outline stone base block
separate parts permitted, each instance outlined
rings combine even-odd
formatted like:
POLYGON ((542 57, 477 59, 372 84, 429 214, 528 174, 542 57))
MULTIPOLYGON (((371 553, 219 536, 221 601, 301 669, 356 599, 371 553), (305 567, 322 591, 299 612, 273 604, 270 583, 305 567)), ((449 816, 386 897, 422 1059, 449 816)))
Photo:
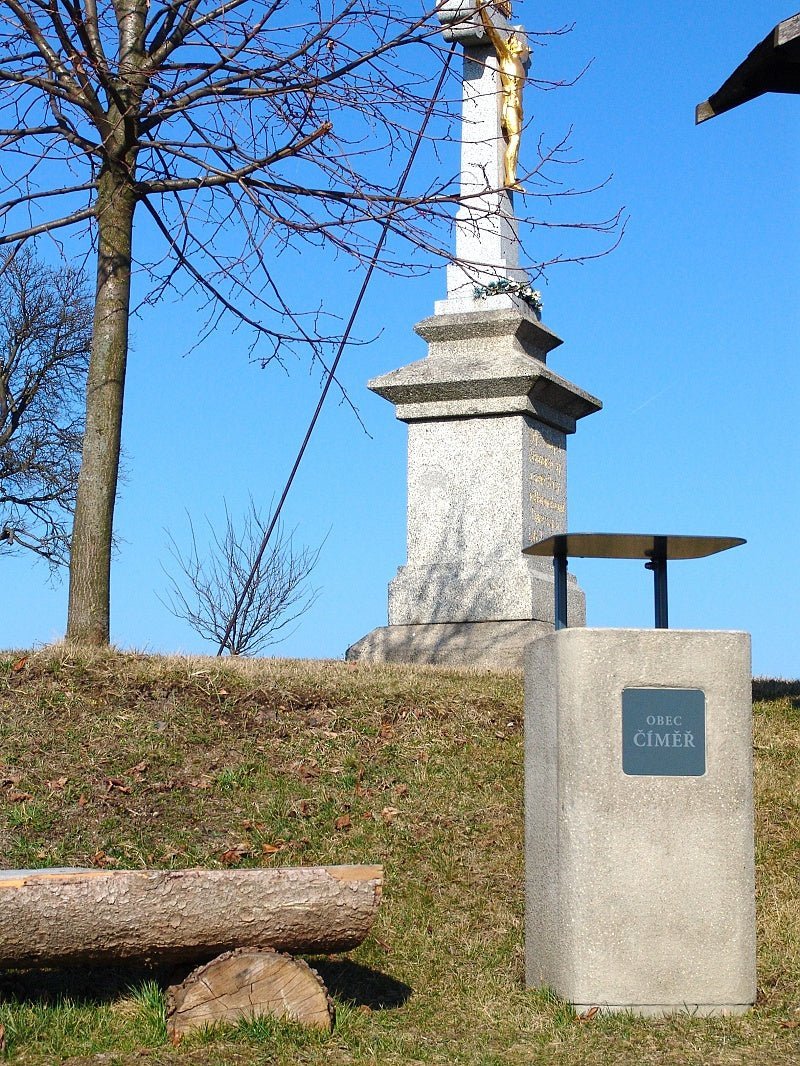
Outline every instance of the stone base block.
POLYGON ((500 670, 519 670, 523 668, 525 647, 534 639, 552 631, 552 626, 545 622, 525 620, 510 621, 439 623, 407 625, 393 625, 376 629, 347 649, 346 660, 355 661, 461 666, 500 670))
POLYGON ((750 643, 746 633, 666 630, 564 629, 534 641, 527 651, 525 691, 526 783, 526 964, 528 985, 549 987, 581 1010, 590 1007, 648 1015, 687 1011, 709 1014, 740 1013, 753 1003, 756 995, 750 643))
MULTIPOLYGON (((514 625, 507 619, 534 620, 554 624, 554 580, 551 566, 543 571, 528 565, 526 558, 491 558, 475 563, 462 558, 424 565, 418 563, 402 566, 388 587, 389 627, 452 623, 482 623, 499 621, 503 625, 514 625)), ((568 620, 571 627, 583 627, 586 621, 585 596, 571 573, 568 577, 568 620)))

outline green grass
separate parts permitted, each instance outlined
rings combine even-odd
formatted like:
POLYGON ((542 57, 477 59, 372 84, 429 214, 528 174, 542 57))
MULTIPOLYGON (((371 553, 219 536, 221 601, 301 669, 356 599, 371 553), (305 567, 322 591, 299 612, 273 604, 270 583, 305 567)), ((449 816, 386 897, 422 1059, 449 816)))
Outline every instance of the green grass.
POLYGON ((15 672, 16 655, 0 656, 0 840, 4 866, 79 865, 184 867, 238 861, 241 866, 379 862, 387 869, 384 900, 370 940, 349 955, 314 960, 337 1004, 337 1025, 329 1036, 266 1020, 196 1035, 174 1048, 166 1042, 163 1014, 164 973, 118 970, 0 974, 0 1014, 8 1060, 19 1063, 199 1064, 366 1063, 585 1064, 604 1063, 677 1064, 800 1063, 800 787, 800 702, 795 691, 756 705, 759 997, 756 1009, 741 1019, 679 1017, 650 1021, 624 1016, 577 1020, 568 1006, 545 992, 525 990, 523 982, 522 814, 522 682, 518 675, 278 661, 244 662, 105 654, 78 656, 56 648, 33 655, 15 672))

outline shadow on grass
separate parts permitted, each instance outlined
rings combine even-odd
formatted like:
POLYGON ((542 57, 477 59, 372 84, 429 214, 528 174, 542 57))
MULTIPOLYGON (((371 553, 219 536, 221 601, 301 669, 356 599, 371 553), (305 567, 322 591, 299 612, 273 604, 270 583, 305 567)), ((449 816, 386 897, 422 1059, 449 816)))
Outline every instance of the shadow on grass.
MULTIPOLYGON (((193 962, 179 966, 142 964, 69 967, 46 969, 7 971, 0 973, 0 998, 7 1003, 49 1005, 67 1000, 77 1005, 97 1005, 111 1002, 127 995, 146 981, 153 980, 162 988, 182 982, 199 963, 193 962)), ((404 1004, 413 993, 410 987, 381 972, 343 958, 314 958, 312 963, 332 996, 353 1006, 366 1006, 373 1010, 393 1009, 404 1004)))
POLYGON ((184 966, 161 966, 131 963, 131 964, 73 966, 60 968, 7 971, 0 973, 0 999, 7 1003, 49 1005, 67 1000, 77 1005, 97 1005, 111 1002, 127 995, 146 981, 153 980, 162 988, 183 981, 197 963, 184 966))
POLYGON ((405 1004, 413 993, 411 987, 379 971, 347 959, 335 958, 314 958, 311 963, 325 984, 331 996, 354 1007, 365 1006, 373 1010, 385 1010, 397 1008, 405 1004))

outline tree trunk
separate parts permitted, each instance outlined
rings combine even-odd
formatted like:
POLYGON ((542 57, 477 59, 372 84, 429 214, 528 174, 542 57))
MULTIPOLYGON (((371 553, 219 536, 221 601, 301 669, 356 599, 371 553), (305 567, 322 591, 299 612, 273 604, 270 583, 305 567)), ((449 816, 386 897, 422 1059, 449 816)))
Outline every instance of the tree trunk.
POLYGON ((5 871, 0 874, 0 965, 17 966, 137 959, 160 961, 207 960, 237 947, 268 947, 283 951, 316 953, 349 950, 363 941, 370 931, 381 898, 383 871, 377 866, 335 866, 237 870, 65 870, 5 871))
POLYGON ((96 204, 98 233, 97 283, 91 356, 87 381, 85 430, 71 544, 67 640, 78 644, 107 645, 110 638, 110 572, 114 507, 117 491, 130 306, 132 229, 136 200, 130 174, 122 167, 109 166, 101 173, 96 204))
POLYGON ((331 1032, 335 1016, 333 1004, 319 975, 304 961, 270 950, 239 949, 222 955, 195 970, 180 984, 169 987, 167 1001, 167 1032, 172 1042, 176 1045, 187 1031, 217 1024, 235 1024, 242 1019, 251 1019, 267 1015, 331 1032))

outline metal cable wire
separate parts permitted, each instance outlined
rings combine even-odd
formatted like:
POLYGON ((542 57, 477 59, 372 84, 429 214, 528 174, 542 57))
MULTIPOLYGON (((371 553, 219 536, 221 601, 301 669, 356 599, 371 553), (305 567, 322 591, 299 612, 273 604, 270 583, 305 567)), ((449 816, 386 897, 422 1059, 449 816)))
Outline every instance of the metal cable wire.
MULTIPOLYGON (((395 208, 389 211, 386 217, 362 284, 337 350, 336 356, 330 367, 318 402, 299 450, 252 567, 237 600, 217 652, 217 656, 221 656, 229 642, 244 602, 251 587, 272 534, 278 522, 283 507, 326 399, 370 281, 375 269, 396 210, 395 208)), ((453 43, 450 50, 425 114, 398 186, 395 200, 399 201, 410 173, 429 121, 444 84, 456 47, 453 43)))

